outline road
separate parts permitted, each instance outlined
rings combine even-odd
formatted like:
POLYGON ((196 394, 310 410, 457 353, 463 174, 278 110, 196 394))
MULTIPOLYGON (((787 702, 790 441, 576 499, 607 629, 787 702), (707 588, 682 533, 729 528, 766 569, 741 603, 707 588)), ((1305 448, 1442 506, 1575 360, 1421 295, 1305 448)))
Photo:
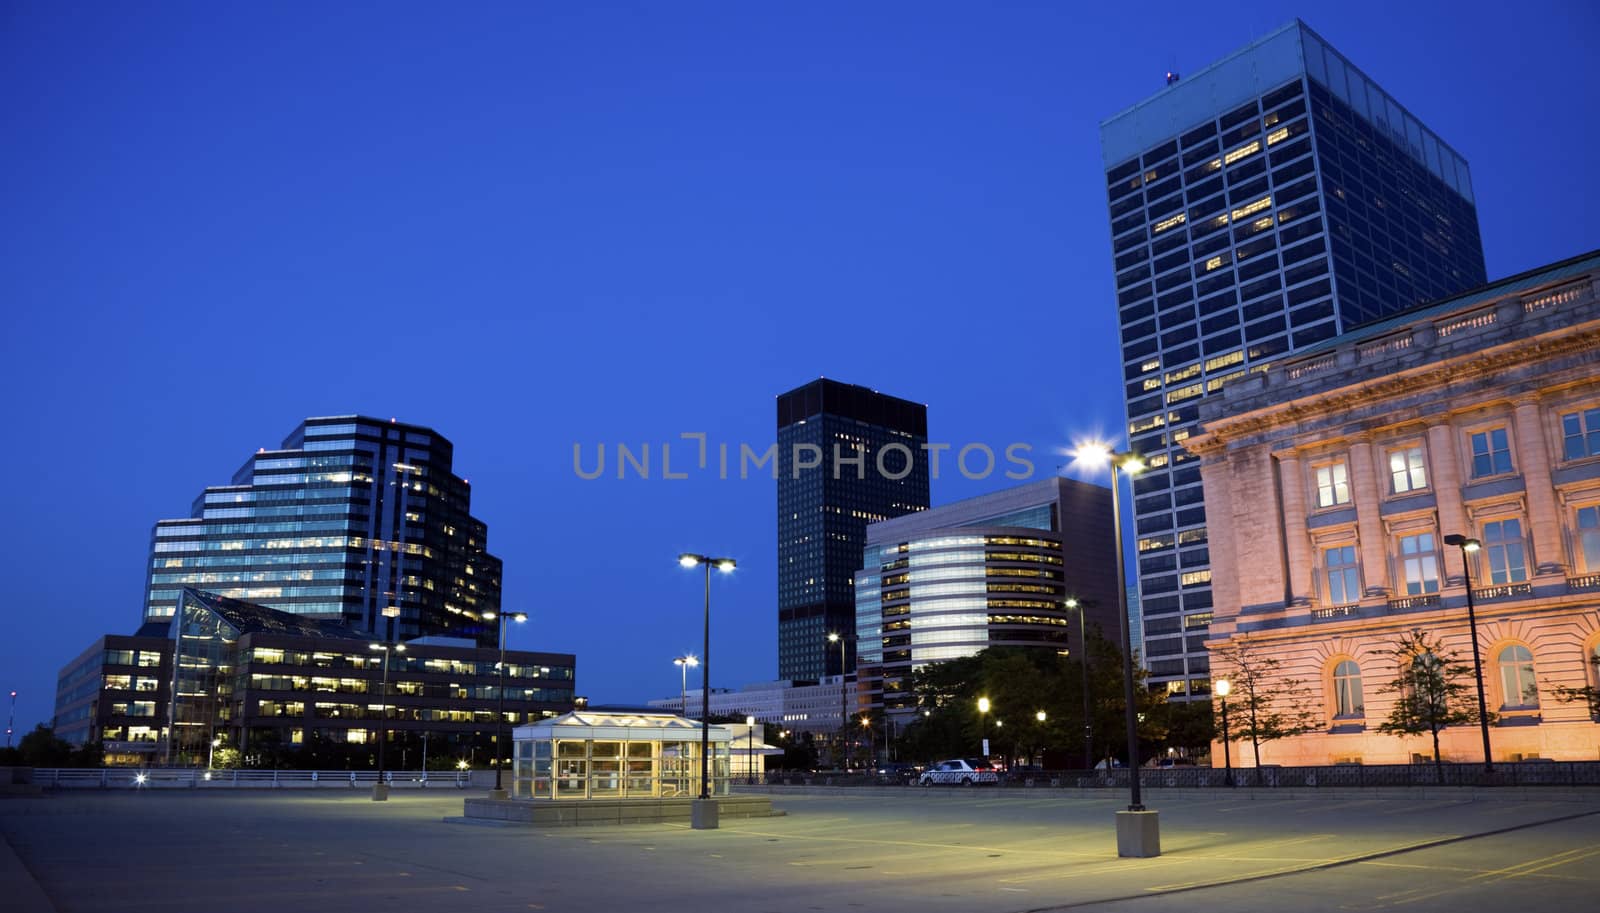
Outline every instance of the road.
MULTIPOLYGON (((380 909, 394 911, 562 911, 701 910, 713 913, 840 911, 991 913, 1054 910, 1149 911, 1211 909, 1250 911, 1590 909, 1600 892, 1600 798, 1525 800, 1345 798, 1283 799, 1197 793, 1161 802, 1163 855, 1155 860, 1118 859, 1112 821, 1120 797, 1015 796, 987 790, 907 790, 903 794, 779 796, 785 817, 736 821, 712 832, 667 825, 536 829, 445 822, 461 813, 461 793, 401 793, 384 804, 340 792, 85 792, 0 801, 0 832, 58 913, 198 913, 380 909)), ((0 883, 27 877, 0 864, 0 883)), ((14 902, 24 886, 0 884, 14 902)))

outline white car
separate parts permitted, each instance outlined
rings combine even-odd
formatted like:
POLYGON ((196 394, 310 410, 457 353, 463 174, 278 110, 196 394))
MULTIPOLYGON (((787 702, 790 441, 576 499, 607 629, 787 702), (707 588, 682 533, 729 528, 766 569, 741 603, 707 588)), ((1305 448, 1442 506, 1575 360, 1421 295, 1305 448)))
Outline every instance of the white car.
POLYGON ((999 778, 996 772, 987 762, 977 759, 954 759, 940 762, 921 774, 918 783, 923 786, 948 785, 970 786, 981 784, 998 784, 999 778))

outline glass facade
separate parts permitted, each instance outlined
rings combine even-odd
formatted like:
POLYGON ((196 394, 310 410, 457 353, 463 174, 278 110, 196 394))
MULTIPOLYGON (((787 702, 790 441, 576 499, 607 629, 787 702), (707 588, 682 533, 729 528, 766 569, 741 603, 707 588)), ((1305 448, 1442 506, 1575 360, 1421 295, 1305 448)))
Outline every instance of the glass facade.
POLYGON ((777 397, 779 679, 814 680, 855 670, 856 628, 854 573, 860 568, 868 523, 923 510, 929 506, 926 407, 862 387, 821 379, 777 397), (843 669, 838 647, 825 639, 832 632, 847 638, 843 669))
POLYGON ((487 529, 470 514, 470 485, 452 472, 453 445, 429 428, 348 415, 305 420, 276 450, 260 450, 235 474, 231 485, 207 488, 196 501, 190 518, 160 521, 154 529, 146 593, 145 620, 171 618, 184 587, 191 587, 297 614, 340 621, 388 640, 440 634, 474 639, 492 645, 498 629, 480 616, 499 609, 501 562, 486 551, 487 529))
POLYGON ((1195 429, 1200 402, 1232 380, 1359 325, 1486 282, 1470 175, 1465 160, 1298 20, 1102 124, 1130 444, 1152 467, 1133 480, 1145 653, 1151 684, 1182 700, 1189 682, 1209 677, 1204 634, 1212 607, 1205 513, 1198 461, 1182 444, 1195 429))

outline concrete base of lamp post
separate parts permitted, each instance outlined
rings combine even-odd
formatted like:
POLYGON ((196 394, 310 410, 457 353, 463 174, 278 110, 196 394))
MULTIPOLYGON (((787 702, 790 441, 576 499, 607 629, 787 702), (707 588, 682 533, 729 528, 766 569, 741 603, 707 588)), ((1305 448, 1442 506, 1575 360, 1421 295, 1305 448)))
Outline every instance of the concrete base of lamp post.
POLYGON ((387 783, 374 783, 372 794, 372 801, 386 801, 389 796, 390 787, 387 783))
POLYGON ((692 801, 691 812, 691 829, 719 829, 719 806, 716 799, 696 799, 692 801))
POLYGON ((1116 812, 1117 849, 1119 857, 1147 858, 1160 856, 1159 813, 1153 810, 1137 811, 1124 810, 1116 812))
POLYGON ((487 798, 491 800, 503 801, 509 798, 508 790, 502 789, 491 789, 488 793, 487 798))

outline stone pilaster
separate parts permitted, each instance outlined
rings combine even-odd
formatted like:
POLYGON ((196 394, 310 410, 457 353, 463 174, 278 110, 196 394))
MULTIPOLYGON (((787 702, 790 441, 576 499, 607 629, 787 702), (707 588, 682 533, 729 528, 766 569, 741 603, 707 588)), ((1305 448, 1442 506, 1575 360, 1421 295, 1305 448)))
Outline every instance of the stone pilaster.
MULTIPOLYGON (((1454 534, 1471 535, 1461 495, 1461 470, 1456 431, 1446 418, 1437 418, 1430 423, 1427 431, 1430 480, 1436 496, 1436 507, 1439 523, 1439 547, 1443 564, 1442 571, 1449 585, 1462 585, 1465 575, 1449 573, 1449 556, 1456 550, 1443 547, 1443 536, 1454 534)), ((1455 561, 1459 569, 1459 555, 1455 561)))
POLYGON ((1309 604, 1310 584, 1315 562, 1311 552, 1306 524, 1305 485, 1301 470, 1301 462, 1292 451, 1277 456, 1279 481, 1283 504, 1283 526, 1286 556, 1286 600, 1289 605, 1309 604))
POLYGON ((1357 511, 1357 528, 1365 595, 1387 597, 1390 591, 1386 539, 1380 513, 1382 497, 1378 482, 1370 440, 1362 438, 1351 443, 1349 453, 1352 496, 1357 511))
POLYGON ((1527 496, 1528 517, 1533 541, 1533 562, 1539 574, 1566 574, 1565 556, 1560 537, 1560 510, 1553 487, 1549 449, 1541 421, 1537 395, 1526 395, 1515 400, 1515 429, 1517 445, 1517 465, 1522 474, 1527 496))

